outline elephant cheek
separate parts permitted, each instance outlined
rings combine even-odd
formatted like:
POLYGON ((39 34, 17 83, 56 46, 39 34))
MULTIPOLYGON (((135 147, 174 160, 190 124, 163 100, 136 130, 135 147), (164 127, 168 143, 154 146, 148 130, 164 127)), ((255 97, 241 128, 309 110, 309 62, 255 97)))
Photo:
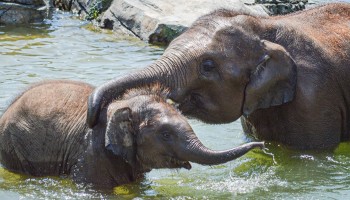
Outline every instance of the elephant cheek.
POLYGON ((241 97, 237 97, 233 95, 227 95, 227 97, 222 97, 224 96, 218 94, 212 96, 216 97, 220 97, 218 98, 212 98, 208 97, 209 101, 204 103, 205 114, 205 116, 202 117, 206 117, 210 118, 206 121, 210 121, 212 123, 228 123, 237 120, 242 114, 243 98, 241 97))

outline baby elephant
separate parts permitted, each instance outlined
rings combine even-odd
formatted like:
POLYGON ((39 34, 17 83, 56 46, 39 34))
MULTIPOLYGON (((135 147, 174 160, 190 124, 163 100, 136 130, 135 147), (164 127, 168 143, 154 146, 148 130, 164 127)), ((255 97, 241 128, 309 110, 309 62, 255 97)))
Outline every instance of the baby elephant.
POLYGON ((212 165, 224 163, 239 157, 256 147, 264 148, 263 142, 253 142, 225 151, 214 151, 207 148, 199 141, 186 119, 167 99, 168 92, 158 85, 130 90, 121 98, 116 100, 103 109, 99 121, 103 122, 91 129, 86 125, 87 99, 94 88, 86 83, 68 81, 51 81, 40 83, 31 87, 16 99, 6 111, 0 119, 0 140, 1 162, 4 167, 10 170, 36 176, 59 175, 69 175, 78 183, 91 183, 97 187, 104 188, 109 188, 134 181, 150 170, 156 168, 191 168, 189 161, 205 165, 212 165))

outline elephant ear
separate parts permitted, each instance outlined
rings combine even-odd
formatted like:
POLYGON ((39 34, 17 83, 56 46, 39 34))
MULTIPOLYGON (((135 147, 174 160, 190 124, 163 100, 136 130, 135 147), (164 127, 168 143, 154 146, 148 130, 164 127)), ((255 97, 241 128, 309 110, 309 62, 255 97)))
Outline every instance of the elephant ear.
POLYGON ((263 40, 262 45, 266 53, 260 62, 250 76, 250 80, 246 88, 245 95, 245 99, 243 107, 243 114, 247 116, 257 109, 266 108, 283 104, 292 101, 295 95, 296 79, 297 75, 296 66, 293 60, 285 49, 285 48, 278 44, 263 40))
POLYGON ((131 118, 132 120, 131 112, 130 108, 122 108, 114 111, 109 118, 108 123, 106 130, 105 137, 105 147, 116 155, 121 157, 128 163, 134 167, 135 161, 135 151, 134 134, 132 128, 132 124, 131 118))

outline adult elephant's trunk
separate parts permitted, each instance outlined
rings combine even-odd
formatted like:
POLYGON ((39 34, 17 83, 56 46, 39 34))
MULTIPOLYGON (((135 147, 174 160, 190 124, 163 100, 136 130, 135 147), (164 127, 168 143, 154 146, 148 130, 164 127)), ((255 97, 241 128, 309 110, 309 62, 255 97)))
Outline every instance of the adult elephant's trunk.
POLYGON ((178 80, 180 78, 174 75, 174 66, 170 68, 170 64, 174 65, 172 60, 163 56, 163 59, 157 61, 151 65, 144 69, 112 80, 96 88, 93 92, 89 97, 88 104, 87 123, 90 128, 94 127, 97 123, 100 115, 100 110, 114 99, 120 96, 128 89, 134 88, 140 86, 155 83, 160 83, 167 87, 171 88, 180 87, 178 80))
POLYGON ((183 152, 181 152, 180 158, 187 161, 193 162, 204 165, 215 165, 224 163, 233 160, 242 156, 252 149, 257 147, 263 149, 264 147, 264 142, 253 142, 247 143, 235 148, 227 150, 221 151, 214 151, 204 146, 198 139, 193 139, 187 146, 183 152))

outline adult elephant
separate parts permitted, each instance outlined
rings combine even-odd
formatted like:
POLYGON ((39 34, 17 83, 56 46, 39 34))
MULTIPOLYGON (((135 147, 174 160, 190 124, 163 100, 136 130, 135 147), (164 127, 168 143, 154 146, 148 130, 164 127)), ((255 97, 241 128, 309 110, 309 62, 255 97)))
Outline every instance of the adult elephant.
POLYGON ((242 120, 244 131, 260 139, 277 141, 298 149, 325 149, 335 147, 340 141, 349 140, 350 136, 349 106, 350 98, 350 4, 331 4, 285 16, 267 17, 259 17, 227 10, 219 10, 198 19, 188 30, 173 41, 166 50, 162 57, 145 69, 110 81, 97 88, 90 97, 88 111, 88 123, 91 128, 99 121, 99 110, 127 89, 155 82, 161 82, 171 88, 171 95, 185 115, 198 118, 208 123, 226 123, 236 120, 243 115, 242 120))

